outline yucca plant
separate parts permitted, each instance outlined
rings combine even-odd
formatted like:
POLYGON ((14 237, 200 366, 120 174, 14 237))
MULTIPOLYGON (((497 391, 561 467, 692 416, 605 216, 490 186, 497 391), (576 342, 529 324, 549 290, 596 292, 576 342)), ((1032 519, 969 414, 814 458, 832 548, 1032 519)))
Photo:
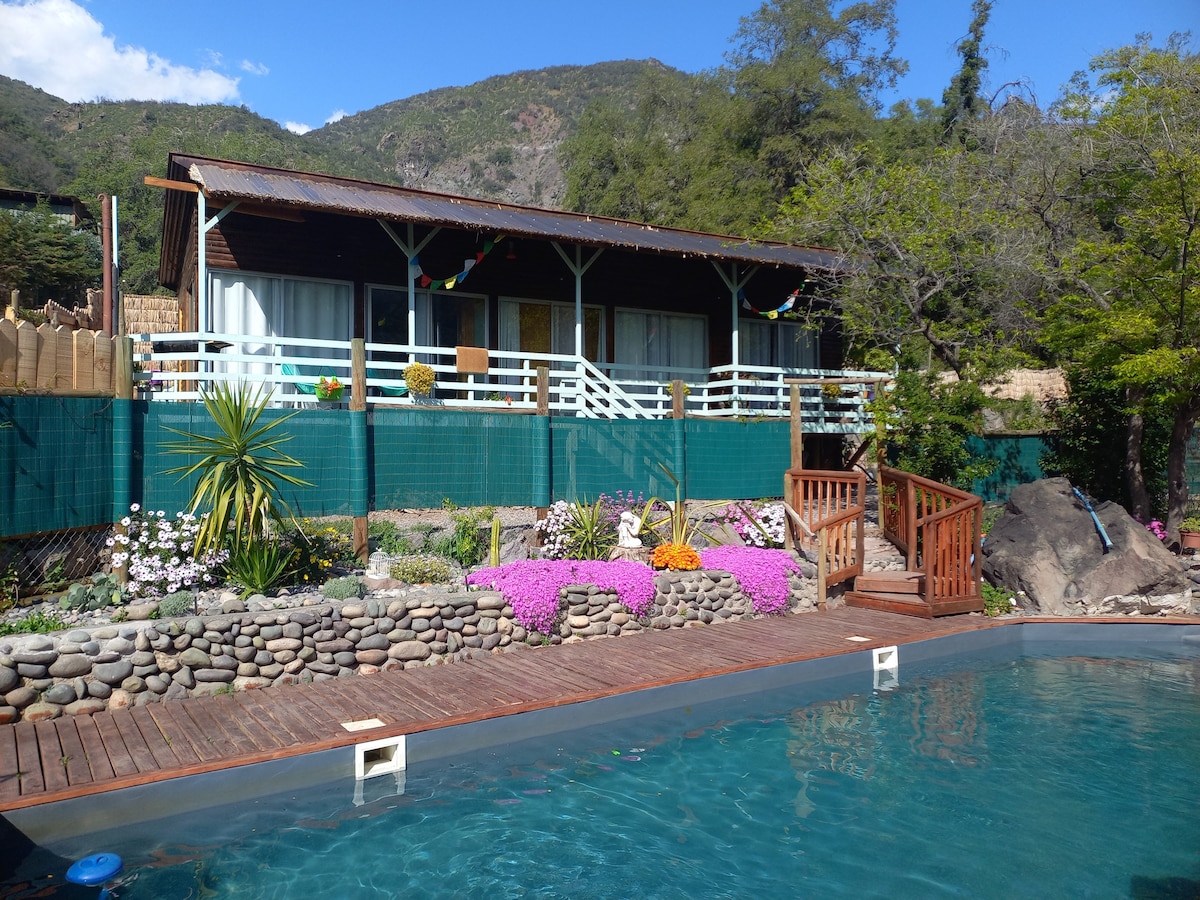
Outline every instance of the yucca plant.
POLYGON ((266 594, 282 584, 291 571, 292 547, 269 540, 259 539, 237 548, 230 556, 224 565, 227 574, 231 580, 243 588, 243 597, 256 593, 266 594))
POLYGON ((280 483, 303 487, 312 484, 284 471, 304 464, 277 449, 292 436, 274 431, 297 412, 265 423, 259 423, 272 394, 240 383, 235 387, 219 382, 213 389, 202 392, 203 404, 220 432, 212 437, 168 428, 186 440, 165 442, 164 447, 171 453, 202 457, 197 462, 169 469, 168 474, 178 473, 181 481, 199 472, 200 477, 192 494, 191 511, 208 510, 196 538, 195 555, 222 548, 228 532, 235 552, 270 534, 271 523, 292 514, 280 495, 280 483))

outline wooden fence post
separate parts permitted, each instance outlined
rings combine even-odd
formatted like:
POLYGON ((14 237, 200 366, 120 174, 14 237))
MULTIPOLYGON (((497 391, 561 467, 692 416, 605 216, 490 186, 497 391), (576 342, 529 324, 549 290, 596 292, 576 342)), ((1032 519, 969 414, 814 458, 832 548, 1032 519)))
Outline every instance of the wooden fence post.
POLYGON ((536 416, 538 421, 543 427, 539 428, 535 436, 537 442, 531 455, 535 469, 534 495, 535 520, 544 519, 548 514, 550 502, 552 463, 550 441, 549 366, 538 366, 537 371, 536 416))
POLYGON ((366 566, 369 556, 368 517, 368 475, 366 409, 366 368, 365 339, 355 337, 351 342, 351 396, 349 408, 350 424, 351 472, 350 501, 353 519, 352 536, 354 555, 366 566))

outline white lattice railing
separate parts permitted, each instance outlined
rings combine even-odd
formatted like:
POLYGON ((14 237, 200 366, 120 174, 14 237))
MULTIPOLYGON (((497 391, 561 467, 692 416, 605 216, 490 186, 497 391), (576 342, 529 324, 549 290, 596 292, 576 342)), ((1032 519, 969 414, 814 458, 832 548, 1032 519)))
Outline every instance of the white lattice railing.
MULTIPOLYGON (((523 352, 488 350, 487 372, 459 373, 456 349, 430 346, 365 343, 367 402, 377 406, 423 405, 450 408, 507 410, 533 412, 537 409, 538 367, 548 368, 548 408, 551 414, 598 418, 660 418, 672 415, 675 379, 685 382, 684 413, 691 417, 786 417, 791 413, 791 379, 819 380, 825 383, 799 385, 803 427, 810 433, 865 433, 874 427, 866 405, 884 374, 827 370, 787 370, 750 366, 655 370, 616 364, 596 364, 569 354, 539 354, 535 359, 523 352), (412 359, 426 363, 436 372, 435 388, 428 398, 409 395, 401 373, 412 359)), ((335 376, 347 388, 342 402, 348 400, 352 382, 350 342, 280 337, 193 333, 135 334, 135 384, 142 396, 156 401, 198 399, 202 390, 220 381, 237 380, 261 384, 274 391, 277 402, 298 406, 319 403, 313 389, 321 376, 335 376)))

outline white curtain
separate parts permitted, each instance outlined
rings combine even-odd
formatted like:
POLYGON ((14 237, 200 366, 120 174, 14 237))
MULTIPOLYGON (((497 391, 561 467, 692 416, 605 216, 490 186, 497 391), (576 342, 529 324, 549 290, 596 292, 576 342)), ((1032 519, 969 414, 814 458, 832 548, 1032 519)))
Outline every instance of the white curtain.
POLYGON ((671 370, 678 368, 707 368, 706 322, 703 317, 617 309, 615 321, 616 340, 615 361, 620 364, 640 367, 633 371, 622 371, 621 377, 636 380, 668 380, 675 376, 671 370))
MULTIPOLYGON (((208 320, 214 333, 232 335, 273 335, 279 289, 279 279, 240 273, 212 271, 210 275, 209 306, 208 320)), ((215 371, 228 374, 265 375, 271 371, 271 363, 231 362, 214 364, 215 371)), ((264 342, 234 342, 224 353, 234 355, 270 357, 272 351, 264 342)))
MULTIPOLYGON (((274 336, 281 336, 342 341, 348 342, 351 335, 352 298, 350 284, 315 282, 287 279, 283 283, 280 324, 274 336)), ((310 356, 348 359, 349 354, 348 343, 346 349, 338 350, 330 348, 300 347, 289 348, 288 355, 310 356)))
POLYGON ((776 322, 741 319, 739 323, 739 346, 741 362, 750 365, 775 367, 787 370, 817 368, 816 342, 811 331, 794 322, 776 322))

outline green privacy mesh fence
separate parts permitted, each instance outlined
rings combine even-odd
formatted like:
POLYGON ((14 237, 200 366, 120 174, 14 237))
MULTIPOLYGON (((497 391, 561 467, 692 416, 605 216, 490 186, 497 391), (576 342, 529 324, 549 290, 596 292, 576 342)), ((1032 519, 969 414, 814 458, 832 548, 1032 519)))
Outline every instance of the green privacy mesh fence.
POLYGON ((681 479, 685 477, 685 460, 677 458, 674 421, 668 420, 619 420, 553 419, 551 423, 552 500, 594 500, 602 493, 613 494, 617 490, 671 498, 675 496, 674 485, 658 464, 663 463, 681 479))
POLYGON ((783 474, 790 466, 790 444, 789 425, 788 421, 686 420, 687 472, 687 497, 695 499, 753 499, 780 496, 783 489, 783 474))
MULTIPOLYGON (((303 462, 305 468, 287 470, 312 484, 306 487, 283 486, 282 496, 295 514, 304 516, 351 515, 351 476, 355 463, 351 449, 351 433, 347 411, 338 409, 313 408, 300 410, 275 430, 291 437, 277 449, 303 462)), ((133 445, 141 450, 139 460, 136 451, 132 478, 134 498, 146 505, 169 513, 188 509, 196 476, 180 481, 178 474, 168 474, 167 470, 198 459, 167 453, 163 442, 182 439, 168 429, 212 436, 218 432, 201 403, 137 403, 135 407, 133 445)), ((290 411, 268 409, 259 423, 289 417, 290 411)))
POLYGON ((547 475, 545 465, 549 437, 547 423, 544 417, 414 409, 377 409, 368 414, 368 437, 374 509, 439 507, 445 498, 460 506, 510 506, 543 505, 547 475))
POLYGON ((112 399, 44 396, 0 396, 0 535, 7 536, 92 525, 108 521, 112 502, 111 444, 112 440, 112 399))
POLYGON ((986 479, 977 479, 972 486, 972 492, 987 502, 1006 501, 1016 486, 1043 478, 1039 460, 1048 448, 1042 438, 1036 435, 988 435, 983 437, 973 437, 968 440, 967 448, 973 457, 996 460, 996 468, 986 479))
MULTIPOLYGON (((284 498, 299 516, 356 515, 371 509, 438 507, 446 498, 461 506, 544 506, 557 499, 591 499, 620 490, 673 498, 674 485, 658 465, 663 462, 684 484, 688 499, 752 499, 779 495, 789 459, 788 422, 759 420, 596 420, 429 409, 380 409, 364 412, 315 407, 299 410, 280 427, 291 438, 280 449, 305 463, 299 473, 312 486, 284 488, 284 498)), ((113 433, 123 423, 113 400, 23 396, 0 398, 0 537, 112 522, 123 496, 168 513, 188 509, 194 481, 165 472, 185 460, 164 450, 163 442, 178 438, 167 429, 213 435, 216 431, 201 403, 127 403, 130 437, 126 442, 113 433), (127 459, 127 470, 113 464, 114 449, 127 459)), ((1037 462, 1044 448, 1040 437, 1015 436, 980 439, 971 448, 1000 462, 995 474, 974 486, 986 500, 1004 500, 1015 485, 1041 477, 1037 462)), ((1196 492, 1199 455, 1194 448, 1189 471, 1196 492)), ((267 410, 264 421, 292 415, 291 411, 267 410)))

